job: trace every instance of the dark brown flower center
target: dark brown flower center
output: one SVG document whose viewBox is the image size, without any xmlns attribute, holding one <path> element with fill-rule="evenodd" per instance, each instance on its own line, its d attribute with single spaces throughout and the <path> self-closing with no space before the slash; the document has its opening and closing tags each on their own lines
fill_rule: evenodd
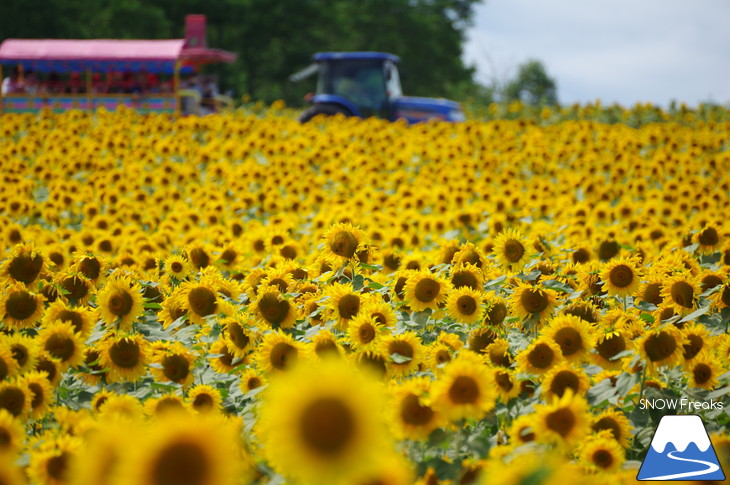
<svg viewBox="0 0 730 485">
<path fill-rule="evenodd" d="M 539 343 L 528 354 L 527 358 L 530 365 L 538 369 L 545 369 L 551 366 L 554 361 L 555 357 L 553 349 L 548 345 L 544 343 Z"/>
<path fill-rule="evenodd" d="M 329 244 L 330 250 L 337 255 L 348 259 L 353 257 L 359 243 L 356 237 L 349 231 L 342 230 L 335 234 Z"/>
<path fill-rule="evenodd" d="M 280 300 L 278 296 L 274 293 L 265 293 L 258 302 L 258 308 L 265 320 L 271 324 L 276 325 L 280 324 L 285 320 L 289 313 L 290 305 L 288 301 L 284 299 Z"/>
<path fill-rule="evenodd" d="M 694 292 L 692 286 L 688 283 L 684 281 L 678 281 L 673 284 L 670 290 L 671 297 L 676 304 L 682 307 L 690 309 L 693 308 L 693 304 Z"/>
<path fill-rule="evenodd" d="M 343 452 L 352 440 L 356 432 L 356 425 L 354 417 L 350 409 L 338 399 L 325 397 L 316 400 L 307 405 L 300 418 L 300 435 L 306 446 L 322 456 L 333 457 Z"/>
<path fill-rule="evenodd" d="M 275 344 L 270 353 L 270 362 L 273 367 L 279 370 L 286 370 L 298 357 L 298 353 L 296 348 L 285 342 L 280 342 Z"/>
<path fill-rule="evenodd" d="M 632 284 L 634 280 L 634 273 L 631 267 L 627 265 L 623 264 L 619 264 L 610 270 L 609 275 L 609 282 L 614 286 L 620 288 L 624 288 Z"/>
<path fill-rule="evenodd" d="M 174 442 L 161 450 L 155 459 L 152 470 L 153 485 L 201 485 L 205 484 L 211 473 L 210 459 L 197 443 Z"/>
<path fill-rule="evenodd" d="M 140 348 L 137 342 L 133 340 L 125 338 L 111 345 L 109 351 L 109 355 L 112 362 L 119 367 L 126 369 L 134 368 L 141 361 Z"/>
<path fill-rule="evenodd" d="M 661 361 L 671 356 L 675 351 L 677 347 L 677 343 L 673 336 L 663 331 L 648 337 L 644 344 L 644 348 L 650 361 L 655 362 Z"/>
<path fill-rule="evenodd" d="M 575 328 L 569 327 L 563 327 L 556 332 L 554 339 L 561 349 L 564 356 L 570 356 L 583 349 L 583 343 L 581 335 Z"/>
<path fill-rule="evenodd" d="M 418 396 L 409 393 L 401 402 L 400 411 L 400 415 L 403 422 L 409 425 L 420 426 L 427 424 L 433 419 L 434 411 L 429 406 L 425 406 L 420 403 Z"/>
<path fill-rule="evenodd" d="M 25 291 L 15 291 L 9 295 L 6 301 L 6 311 L 7 315 L 15 320 L 25 320 L 32 316 L 38 308 L 38 303 L 34 296 Z"/>
<path fill-rule="evenodd" d="M 43 265 L 43 257 L 39 254 L 33 256 L 29 255 L 21 255 L 16 257 L 11 260 L 8 266 L 8 274 L 15 280 L 27 284 L 32 283 L 38 277 Z"/>
<path fill-rule="evenodd" d="M 205 287 L 199 286 L 191 290 L 188 295 L 188 302 L 192 311 L 198 315 L 204 317 L 215 313 L 217 306 L 216 297 L 212 290 Z"/>
<path fill-rule="evenodd" d="M 564 437 L 568 436 L 574 428 L 576 423 L 576 419 L 572 411 L 567 408 L 560 408 L 548 414 L 546 420 L 547 427 L 561 436 Z"/>
<path fill-rule="evenodd" d="M 480 395 L 480 390 L 478 384 L 472 377 L 460 375 L 456 377 L 449 388 L 448 394 L 451 401 L 456 404 L 471 404 L 476 402 Z"/>
<path fill-rule="evenodd" d="M 540 290 L 527 288 L 520 294 L 520 302 L 522 306 L 527 313 L 539 313 L 543 311 L 548 307 L 549 301 L 545 294 Z"/>
<path fill-rule="evenodd" d="M 578 390 L 580 382 L 576 373 L 569 370 L 562 370 L 555 375 L 550 386 L 550 391 L 561 398 L 567 389 L 571 389 L 575 394 Z"/>
<path fill-rule="evenodd" d="M 133 300 L 131 295 L 127 292 L 123 290 L 118 290 L 111 294 L 107 302 L 109 311 L 114 315 L 118 317 L 123 317 L 129 314 L 133 306 Z"/>
<path fill-rule="evenodd" d="M 429 303 L 438 297 L 441 287 L 441 285 L 435 280 L 428 278 L 424 278 L 417 282 L 415 289 L 415 296 L 417 300 L 423 303 Z"/>
<path fill-rule="evenodd" d="M 53 357 L 63 362 L 66 361 L 72 357 L 76 348 L 74 341 L 66 335 L 55 333 L 50 336 L 45 342 L 44 349 Z"/>
<path fill-rule="evenodd" d="M 504 255 L 507 260 L 511 263 L 515 263 L 519 261 L 523 256 L 525 252 L 525 248 L 520 242 L 516 240 L 510 239 L 505 242 L 504 249 Z"/>
<path fill-rule="evenodd" d="M 360 299 L 357 295 L 353 294 L 348 294 L 340 298 L 337 304 L 338 311 L 341 318 L 349 320 L 358 314 L 360 307 Z"/>
<path fill-rule="evenodd" d="M 188 376 L 190 372 L 188 360 L 184 356 L 175 354 L 164 357 L 162 361 L 163 371 L 164 376 L 169 380 L 173 382 L 181 382 Z"/>
<path fill-rule="evenodd" d="M 460 314 L 467 316 L 471 316 L 476 312 L 477 308 L 477 302 L 472 296 L 468 295 L 462 295 L 457 299 L 456 306 Z"/>
</svg>

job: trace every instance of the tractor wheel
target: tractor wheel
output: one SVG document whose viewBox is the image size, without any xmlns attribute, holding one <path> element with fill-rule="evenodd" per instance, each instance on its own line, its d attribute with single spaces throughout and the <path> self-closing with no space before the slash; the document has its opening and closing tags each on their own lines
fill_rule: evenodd
<svg viewBox="0 0 730 485">
<path fill-rule="evenodd" d="M 333 116 L 337 114 L 342 114 L 347 117 L 352 116 L 350 112 L 344 108 L 335 104 L 317 104 L 310 107 L 302 113 L 299 119 L 300 123 L 305 123 L 309 121 L 315 116 L 320 114 L 328 116 Z"/>
</svg>

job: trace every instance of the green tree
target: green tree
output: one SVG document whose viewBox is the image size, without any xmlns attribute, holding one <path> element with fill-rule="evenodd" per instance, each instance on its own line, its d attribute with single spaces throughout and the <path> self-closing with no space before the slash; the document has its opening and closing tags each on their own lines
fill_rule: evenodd
<svg viewBox="0 0 730 485">
<path fill-rule="evenodd" d="M 505 100 L 509 102 L 518 100 L 530 106 L 549 105 L 558 105 L 556 81 L 548 75 L 542 63 L 536 59 L 531 59 L 519 66 L 516 78 L 506 84 L 503 92 Z"/>
<path fill-rule="evenodd" d="M 7 0 L 0 3 L 0 34 L 5 38 L 178 38 L 183 35 L 185 14 L 197 13 L 207 15 L 209 46 L 236 52 L 239 56 L 235 63 L 225 66 L 210 66 L 206 68 L 220 74 L 223 89 L 232 88 L 237 95 L 245 93 L 268 102 L 281 97 L 289 103 L 301 102 L 301 96 L 314 86 L 287 82 L 288 76 L 307 65 L 315 52 L 360 50 L 392 52 L 402 58 L 401 72 L 405 92 L 412 95 L 457 96 L 474 88 L 473 68 L 465 65 L 461 58 L 466 29 L 471 25 L 475 5 L 481 0 L 218 0 L 211 2 L 196 0 Z"/>
</svg>

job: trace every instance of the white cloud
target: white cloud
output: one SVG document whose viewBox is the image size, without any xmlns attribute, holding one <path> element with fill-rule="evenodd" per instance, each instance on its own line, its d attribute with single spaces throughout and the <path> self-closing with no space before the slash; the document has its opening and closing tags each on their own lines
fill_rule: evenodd
<svg viewBox="0 0 730 485">
<path fill-rule="evenodd" d="M 730 3 L 722 0 L 696 0 L 692 2 L 677 0 L 614 0 L 599 2 L 572 0 L 539 1 L 535 0 L 488 0 L 478 7 L 475 25 L 469 32 L 469 40 L 465 47 L 465 60 L 478 66 L 478 79 L 484 82 L 494 79 L 504 80 L 512 75 L 519 64 L 530 58 L 536 58 L 543 62 L 549 75 L 556 79 L 561 103 L 590 102 L 599 99 L 605 103 L 617 102 L 628 106 L 640 101 L 665 105 L 673 99 L 695 105 L 703 101 L 730 102 L 730 30 L 727 25 L 730 15 Z"/>
</svg>

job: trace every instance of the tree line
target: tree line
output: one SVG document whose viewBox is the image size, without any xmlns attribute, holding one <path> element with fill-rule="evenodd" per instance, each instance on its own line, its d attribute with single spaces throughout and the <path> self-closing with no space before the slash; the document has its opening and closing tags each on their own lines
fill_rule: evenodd
<svg viewBox="0 0 730 485">
<path fill-rule="evenodd" d="M 401 78 L 406 94 L 420 96 L 441 96 L 459 100 L 469 97 L 485 102 L 514 99 L 532 102 L 556 102 L 557 98 L 549 93 L 552 80 L 528 75 L 521 82 L 518 74 L 512 86 L 481 86 L 474 80 L 475 68 L 464 63 L 462 53 L 467 29 L 473 24 L 474 8 L 481 0 L 220 0 L 209 2 L 194 0 L 8 0 L 0 3 L 0 38 L 80 38 L 158 39 L 183 37 L 185 15 L 193 13 L 207 15 L 208 46 L 236 52 L 239 56 L 234 64 L 206 67 L 218 75 L 222 89 L 269 102 L 282 98 L 289 104 L 301 104 L 303 95 L 314 88 L 311 80 L 297 84 L 287 81 L 289 75 L 308 65 L 314 53 L 322 51 L 381 51 L 394 53 L 401 58 Z M 537 80 L 541 90 L 547 81 L 548 95 L 532 96 L 529 85 Z"/>
</svg>

